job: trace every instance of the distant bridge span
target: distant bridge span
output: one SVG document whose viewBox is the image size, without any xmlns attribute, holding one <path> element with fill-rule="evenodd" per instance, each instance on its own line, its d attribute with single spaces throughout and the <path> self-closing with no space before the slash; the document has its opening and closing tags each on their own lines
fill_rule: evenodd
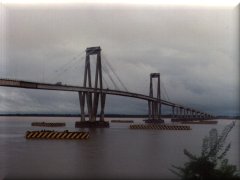
<svg viewBox="0 0 240 180">
<path fill-rule="evenodd" d="M 159 99 L 145 95 L 136 93 L 122 91 L 116 90 L 107 89 L 91 88 L 83 87 L 79 86 L 61 85 L 45 83 L 18 80 L 6 79 L 0 79 L 0 86 L 12 87 L 19 88 L 36 89 L 49 90 L 64 91 L 83 92 L 98 93 L 102 93 L 112 95 L 123 96 L 140 99 L 148 101 L 156 101 L 162 104 L 167 106 L 180 108 L 193 111 L 199 113 L 203 113 L 203 112 L 187 107 L 182 105 Z"/>
</svg>

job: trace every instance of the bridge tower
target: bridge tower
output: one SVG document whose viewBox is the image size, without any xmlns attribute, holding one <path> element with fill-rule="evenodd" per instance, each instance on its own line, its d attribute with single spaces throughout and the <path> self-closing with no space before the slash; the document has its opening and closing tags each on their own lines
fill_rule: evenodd
<svg viewBox="0 0 240 180">
<path fill-rule="evenodd" d="M 150 83 L 149 96 L 152 97 L 153 97 L 153 79 L 156 78 L 157 78 L 157 101 L 148 101 L 148 120 L 145 120 L 145 122 L 149 122 L 150 123 L 155 122 L 159 123 L 160 121 L 161 123 L 165 121 L 161 120 L 161 101 L 160 103 L 161 97 L 160 80 L 160 73 L 151 73 L 150 76 Z"/>
<path fill-rule="evenodd" d="M 107 127 L 109 126 L 108 122 L 104 122 L 104 110 L 105 104 L 106 94 L 102 92 L 103 87 L 102 82 L 102 75 L 101 54 L 101 48 L 99 47 L 90 47 L 86 49 L 86 54 L 85 65 L 84 76 L 83 87 L 88 88 L 94 88 L 94 92 L 78 92 L 79 96 L 81 115 L 81 120 L 80 122 L 76 122 L 76 126 L 81 127 L 96 127 L 101 126 Z M 92 55 L 96 55 L 96 64 L 95 75 L 94 84 L 92 84 L 91 69 L 91 65 L 90 60 Z M 86 99 L 89 121 L 85 121 L 85 101 Z M 100 102 L 100 120 L 96 122 L 98 108 L 99 100 Z"/>
</svg>

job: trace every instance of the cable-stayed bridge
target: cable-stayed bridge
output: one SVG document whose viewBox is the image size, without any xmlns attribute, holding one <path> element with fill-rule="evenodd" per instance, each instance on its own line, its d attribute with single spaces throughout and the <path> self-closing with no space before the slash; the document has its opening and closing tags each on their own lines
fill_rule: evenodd
<svg viewBox="0 0 240 180">
<path fill-rule="evenodd" d="M 172 121 L 184 120 L 205 119 L 209 119 L 214 117 L 207 113 L 188 107 L 168 101 L 161 99 L 160 77 L 160 73 L 150 73 L 150 79 L 149 96 L 133 92 L 129 92 L 127 88 L 116 73 L 113 68 L 107 60 L 106 62 L 109 68 L 107 71 L 102 65 L 101 54 L 101 47 L 91 47 L 86 49 L 83 86 L 77 86 L 65 85 L 60 82 L 53 84 L 52 83 L 36 82 L 20 80 L 8 79 L 4 78 L 0 79 L 0 86 L 3 86 L 19 88 L 38 89 L 47 90 L 70 91 L 78 92 L 79 96 L 81 116 L 80 122 L 76 122 L 76 125 L 86 124 L 95 124 L 99 123 L 103 125 L 107 123 L 104 120 L 104 112 L 106 95 L 114 95 L 140 99 L 148 101 L 148 120 L 145 122 L 164 122 L 161 118 L 162 112 L 162 105 L 167 106 L 172 108 Z M 120 89 L 117 84 L 113 79 L 109 72 L 108 73 L 109 69 L 111 70 L 124 90 L 114 90 L 107 88 L 103 88 L 103 81 L 107 83 L 103 75 L 102 70 L 108 75 L 108 77 L 116 89 Z M 95 72 L 94 85 L 93 83 L 90 59 L 92 55 L 96 55 L 96 61 Z M 157 83 L 156 88 L 157 95 L 155 98 L 153 94 L 154 86 L 154 80 L 152 79 L 157 79 Z M 96 122 L 97 116 L 97 112 L 100 107 L 100 120 Z M 87 108 L 87 112 L 89 120 L 86 122 L 85 104 Z"/>
</svg>

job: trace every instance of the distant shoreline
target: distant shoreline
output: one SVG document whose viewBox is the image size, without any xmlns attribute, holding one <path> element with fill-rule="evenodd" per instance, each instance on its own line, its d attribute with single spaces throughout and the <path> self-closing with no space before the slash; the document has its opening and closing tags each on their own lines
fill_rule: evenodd
<svg viewBox="0 0 240 180">
<path fill-rule="evenodd" d="M 80 114 L 26 114 L 22 113 L 20 114 L 17 113 L 13 114 L 0 114 L 0 116 L 16 116 L 39 117 L 80 117 Z M 130 118 L 146 118 L 149 116 L 147 115 L 136 115 L 120 114 L 105 114 L 105 117 L 118 117 L 125 118 L 123 117 Z M 240 116 L 217 116 L 216 119 L 240 119 Z M 162 115 L 163 118 L 171 118 L 171 115 Z M 88 117 L 87 114 L 86 117 Z"/>
</svg>

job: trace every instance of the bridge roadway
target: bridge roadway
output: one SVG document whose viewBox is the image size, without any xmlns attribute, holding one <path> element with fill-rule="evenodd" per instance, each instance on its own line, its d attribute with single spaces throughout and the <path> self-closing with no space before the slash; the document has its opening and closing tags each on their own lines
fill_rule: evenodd
<svg viewBox="0 0 240 180">
<path fill-rule="evenodd" d="M 93 93 L 96 92 L 100 92 L 111 95 L 123 96 L 140 99 L 149 101 L 159 101 L 164 105 L 174 107 L 181 108 L 199 113 L 204 113 L 194 109 L 167 101 L 163 100 L 159 100 L 156 98 L 150 97 L 146 95 L 135 93 L 128 92 L 116 90 L 106 89 L 102 89 L 89 88 L 78 86 L 62 85 L 45 83 L 37 82 L 26 81 L 9 79 L 0 79 L 0 86 L 13 87 L 20 88 L 35 89 L 50 90 L 65 91 L 84 92 L 89 92 Z"/>
</svg>

